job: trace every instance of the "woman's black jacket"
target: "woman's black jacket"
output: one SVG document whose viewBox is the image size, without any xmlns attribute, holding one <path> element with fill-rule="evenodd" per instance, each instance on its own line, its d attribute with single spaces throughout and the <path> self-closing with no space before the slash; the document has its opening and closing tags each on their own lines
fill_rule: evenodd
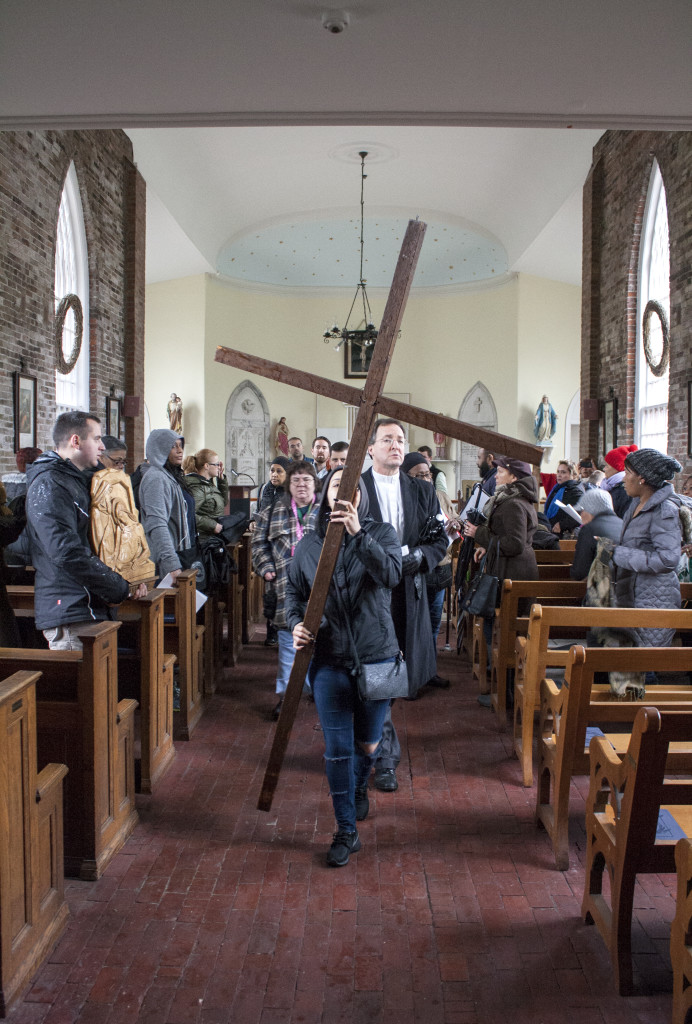
<svg viewBox="0 0 692 1024">
<path fill-rule="evenodd" d="M 401 548 L 395 529 L 389 524 L 365 519 L 358 534 L 353 538 L 345 532 L 315 645 L 314 664 L 352 669 L 355 665 L 349 633 L 344 622 L 344 615 L 348 613 L 352 633 L 360 661 L 368 664 L 396 656 L 399 650 L 390 610 L 391 590 L 401 579 Z M 286 601 L 287 628 L 291 630 L 302 620 L 315 576 L 324 538 L 320 531 L 304 535 L 296 547 L 294 557 L 289 566 Z M 336 588 L 342 600 L 337 601 Z"/>
<path fill-rule="evenodd" d="M 573 506 L 577 504 L 584 495 L 584 489 L 580 482 L 570 478 L 564 485 L 564 493 L 560 499 L 563 504 Z M 551 526 L 559 524 L 562 532 L 571 532 L 578 525 L 568 513 L 557 507 L 551 511 L 549 518 Z M 548 508 L 554 494 L 560 491 L 563 485 L 557 483 L 547 497 L 544 508 Z"/>
</svg>

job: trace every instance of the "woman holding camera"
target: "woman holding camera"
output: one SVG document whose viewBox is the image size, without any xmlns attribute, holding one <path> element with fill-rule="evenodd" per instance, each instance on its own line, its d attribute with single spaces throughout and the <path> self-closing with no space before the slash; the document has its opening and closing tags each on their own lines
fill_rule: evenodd
<svg viewBox="0 0 692 1024">
<path fill-rule="evenodd" d="M 361 848 L 356 822 L 365 819 L 369 810 L 367 784 L 390 700 L 361 700 L 354 672 L 358 665 L 394 661 L 400 651 L 390 611 L 390 591 L 401 579 L 401 546 L 394 527 L 368 518 L 368 497 L 364 486 L 359 487 L 354 502 L 335 503 L 343 470 L 338 467 L 325 478 L 315 530 L 299 543 L 287 574 L 286 619 L 296 650 L 315 642 L 310 677 L 326 747 L 325 763 L 337 828 L 327 859 L 327 865 L 338 868 L 347 864 L 350 856 Z M 314 580 L 329 520 L 344 524 L 345 532 L 317 637 L 310 635 L 302 621 Z"/>
</svg>

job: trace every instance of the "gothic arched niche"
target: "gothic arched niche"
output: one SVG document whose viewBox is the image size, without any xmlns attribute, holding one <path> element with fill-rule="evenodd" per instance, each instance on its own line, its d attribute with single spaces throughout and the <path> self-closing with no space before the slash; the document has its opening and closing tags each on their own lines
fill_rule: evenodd
<svg viewBox="0 0 692 1024">
<path fill-rule="evenodd" d="M 498 423 L 495 404 L 489 391 L 481 381 L 477 381 L 468 391 L 461 403 L 457 418 L 461 421 L 487 429 L 496 431 Z M 457 487 L 465 497 L 466 488 L 464 481 L 478 481 L 478 470 L 476 462 L 478 447 L 469 443 L 457 441 L 456 466 Z"/>
<path fill-rule="evenodd" d="M 267 403 L 261 391 L 250 380 L 245 380 L 234 389 L 228 401 L 226 411 L 226 442 L 225 463 L 227 470 L 233 469 L 238 474 L 246 474 L 236 482 L 249 485 L 249 476 L 255 485 L 264 482 L 268 474 L 270 414 Z"/>
</svg>

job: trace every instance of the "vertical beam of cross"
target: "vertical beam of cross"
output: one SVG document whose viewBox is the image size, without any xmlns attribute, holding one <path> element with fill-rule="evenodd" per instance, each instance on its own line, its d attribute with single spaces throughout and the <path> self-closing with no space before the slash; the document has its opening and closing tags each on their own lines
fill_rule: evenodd
<svg viewBox="0 0 692 1024">
<path fill-rule="evenodd" d="M 349 456 L 341 478 L 337 499 L 353 501 L 376 413 L 376 404 L 383 390 L 427 225 L 419 221 L 410 221 L 402 245 L 393 280 L 372 357 L 349 447 Z M 312 654 L 311 647 L 305 647 L 297 652 L 285 694 L 257 806 L 261 810 L 269 812 Z M 343 536 L 344 525 L 329 523 L 304 619 L 306 630 L 317 635 Z"/>
</svg>

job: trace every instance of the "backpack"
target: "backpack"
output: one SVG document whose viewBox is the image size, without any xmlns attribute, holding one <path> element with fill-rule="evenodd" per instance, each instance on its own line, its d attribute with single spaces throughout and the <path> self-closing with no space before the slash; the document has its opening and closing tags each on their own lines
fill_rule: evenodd
<svg viewBox="0 0 692 1024">
<path fill-rule="evenodd" d="M 211 591 L 226 588 L 229 583 L 231 572 L 231 564 L 223 541 L 217 536 L 200 538 L 199 545 L 206 577 L 206 590 Z"/>
</svg>

